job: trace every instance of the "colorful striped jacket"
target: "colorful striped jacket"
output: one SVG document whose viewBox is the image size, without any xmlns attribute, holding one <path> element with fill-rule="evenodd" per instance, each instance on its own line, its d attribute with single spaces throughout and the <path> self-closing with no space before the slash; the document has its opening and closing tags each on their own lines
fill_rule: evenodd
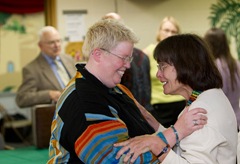
<svg viewBox="0 0 240 164">
<path fill-rule="evenodd" d="M 77 64 L 78 71 L 74 79 L 72 79 L 60 98 L 57 105 L 51 128 L 51 134 L 49 152 L 50 158 L 48 163 L 85 163 L 89 164 L 98 163 L 108 164 L 117 163 L 121 163 L 122 158 L 118 160 L 114 158 L 121 147 L 114 147 L 113 144 L 135 136 L 154 133 L 154 129 L 150 126 L 144 118 L 135 104 L 135 100 L 129 90 L 127 90 L 124 86 L 119 85 L 112 89 L 110 89 L 105 86 L 96 78 L 85 69 L 84 70 L 84 65 Z M 150 151 L 139 156 L 135 163 L 158 163 L 159 161 Z"/>
</svg>

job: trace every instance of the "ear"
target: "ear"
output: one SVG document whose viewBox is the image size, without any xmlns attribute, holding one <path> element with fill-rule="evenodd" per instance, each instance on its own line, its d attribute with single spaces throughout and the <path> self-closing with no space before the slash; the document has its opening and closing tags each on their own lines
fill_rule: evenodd
<svg viewBox="0 0 240 164">
<path fill-rule="evenodd" d="M 173 72 L 177 73 L 175 67 L 173 65 L 172 69 L 172 73 Z"/>
<path fill-rule="evenodd" d="M 102 57 L 102 53 L 101 49 L 97 48 L 93 50 L 91 56 L 92 54 L 92 56 L 96 62 L 100 62 Z"/>
<path fill-rule="evenodd" d="M 42 44 L 39 40 L 38 45 L 40 49 L 42 46 Z"/>
</svg>

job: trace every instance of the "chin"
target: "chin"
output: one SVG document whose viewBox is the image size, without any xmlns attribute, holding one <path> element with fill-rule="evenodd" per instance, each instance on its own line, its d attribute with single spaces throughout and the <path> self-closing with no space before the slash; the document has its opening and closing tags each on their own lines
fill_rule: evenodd
<svg viewBox="0 0 240 164">
<path fill-rule="evenodd" d="M 171 94 L 170 92 L 164 92 L 165 95 L 173 95 L 175 94 Z"/>
<path fill-rule="evenodd" d="M 121 81 L 121 76 L 120 78 L 116 80 L 116 81 L 118 85 Z"/>
<path fill-rule="evenodd" d="M 163 93 L 166 95 L 170 94 L 168 92 L 164 90 Z"/>
</svg>

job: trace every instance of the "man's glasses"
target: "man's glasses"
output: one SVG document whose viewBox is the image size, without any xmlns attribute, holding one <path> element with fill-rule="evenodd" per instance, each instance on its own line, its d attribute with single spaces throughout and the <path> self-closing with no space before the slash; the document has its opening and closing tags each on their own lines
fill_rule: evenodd
<svg viewBox="0 0 240 164">
<path fill-rule="evenodd" d="M 161 62 L 157 65 L 158 71 L 159 69 L 162 73 L 163 72 L 165 68 L 169 66 L 168 64 Z"/>
<path fill-rule="evenodd" d="M 100 48 L 101 50 L 106 51 L 106 52 L 115 56 L 123 60 L 124 63 L 128 63 L 127 62 L 131 63 L 133 60 L 133 56 L 123 57 L 119 55 L 113 53 L 103 48 Z"/>
<path fill-rule="evenodd" d="M 62 40 L 61 39 L 58 39 L 54 40 L 45 42 L 47 45 L 52 46 L 56 44 L 61 44 Z"/>
</svg>

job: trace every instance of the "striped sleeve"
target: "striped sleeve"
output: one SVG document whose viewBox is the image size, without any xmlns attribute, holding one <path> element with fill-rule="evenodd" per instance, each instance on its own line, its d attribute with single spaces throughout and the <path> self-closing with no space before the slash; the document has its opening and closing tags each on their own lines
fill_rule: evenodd
<svg viewBox="0 0 240 164">
<path fill-rule="evenodd" d="M 75 149 L 76 153 L 81 160 L 85 163 L 109 163 L 113 164 L 116 163 L 120 163 L 120 160 L 115 159 L 117 152 L 121 149 L 118 147 L 114 147 L 113 144 L 127 139 L 128 135 L 127 130 L 125 124 L 120 121 L 116 120 L 111 120 L 109 121 L 105 121 L 97 124 L 93 124 L 88 127 L 83 134 L 79 137 L 75 143 Z M 156 163 L 159 161 L 149 152 L 143 154 L 134 162 L 137 163 Z"/>
</svg>

